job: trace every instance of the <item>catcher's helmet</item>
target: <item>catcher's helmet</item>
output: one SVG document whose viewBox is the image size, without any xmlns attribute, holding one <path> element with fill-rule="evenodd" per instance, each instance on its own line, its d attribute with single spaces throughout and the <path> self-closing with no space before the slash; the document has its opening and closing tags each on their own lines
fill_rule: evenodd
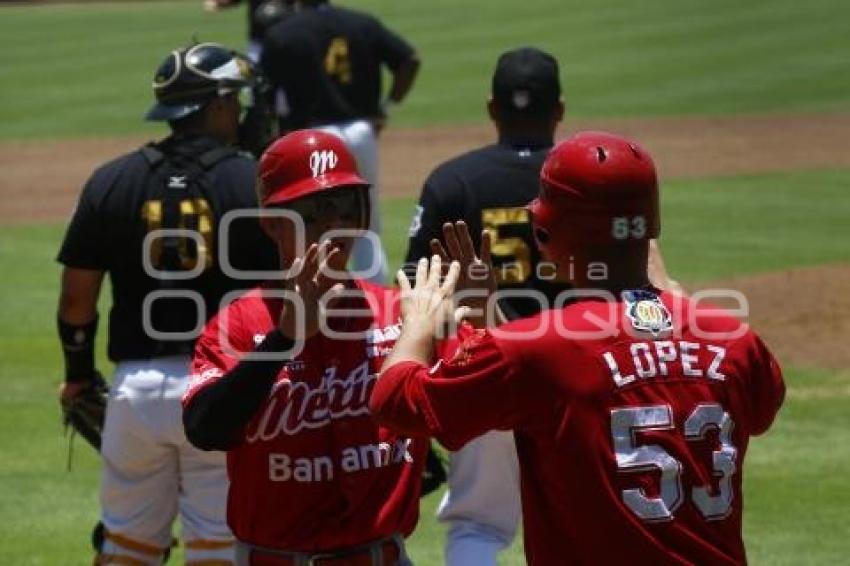
<svg viewBox="0 0 850 566">
<path fill-rule="evenodd" d="M 318 130 L 298 130 L 278 139 L 268 147 L 260 159 L 258 177 L 258 199 L 263 206 L 282 205 L 303 197 L 324 191 L 345 188 L 368 188 L 369 184 L 359 175 L 354 157 L 341 139 L 331 134 Z"/>
<path fill-rule="evenodd" d="M 156 70 L 153 86 L 157 102 L 148 112 L 145 118 L 152 121 L 173 121 L 187 116 L 198 110 L 211 99 L 235 92 L 250 85 L 253 79 L 252 65 L 245 57 L 230 49 L 218 44 L 210 43 L 203 43 L 172 51 Z"/>
<path fill-rule="evenodd" d="M 657 237 L 660 230 L 657 177 L 653 162 L 649 154 L 634 142 L 614 134 L 603 132 L 581 132 L 555 146 L 544 161 L 540 177 L 540 195 L 528 207 L 531 212 L 535 238 L 539 246 L 552 259 L 568 257 L 587 244 L 618 245 Z"/>
</svg>

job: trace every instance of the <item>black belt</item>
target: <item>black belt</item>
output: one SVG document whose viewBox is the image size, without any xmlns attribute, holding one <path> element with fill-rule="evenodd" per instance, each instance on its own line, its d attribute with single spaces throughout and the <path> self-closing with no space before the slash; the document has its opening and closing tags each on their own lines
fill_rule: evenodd
<svg viewBox="0 0 850 566">
<path fill-rule="evenodd" d="M 237 562 L 238 566 L 400 566 L 405 556 L 402 537 L 398 535 L 352 547 L 316 553 L 290 551 L 260 547 L 239 541 L 237 545 L 239 558 Z"/>
</svg>

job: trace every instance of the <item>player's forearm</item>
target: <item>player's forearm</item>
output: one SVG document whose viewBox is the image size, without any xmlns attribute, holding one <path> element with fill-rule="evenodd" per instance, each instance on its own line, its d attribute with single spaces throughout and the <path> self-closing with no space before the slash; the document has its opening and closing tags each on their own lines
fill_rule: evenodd
<svg viewBox="0 0 850 566">
<path fill-rule="evenodd" d="M 65 373 L 65 382 L 88 383 L 95 375 L 94 347 L 98 323 L 97 308 L 97 301 L 103 277 L 103 271 L 65 267 L 62 274 L 61 289 L 57 313 L 57 331 L 64 355 Z"/>
<path fill-rule="evenodd" d="M 414 83 L 420 67 L 420 61 L 418 56 L 414 55 L 395 70 L 392 74 L 392 83 L 388 95 L 388 99 L 395 103 L 400 103 L 407 95 L 411 89 Z"/>
<path fill-rule="evenodd" d="M 68 267 L 64 267 L 61 278 L 61 287 L 58 305 L 58 318 L 70 324 L 81 325 L 89 323 L 95 319 L 97 314 L 97 302 L 104 274 L 104 271 Z"/>
<path fill-rule="evenodd" d="M 417 393 L 421 390 L 417 381 L 427 376 L 427 366 L 416 362 L 406 361 L 397 363 L 390 367 L 385 365 L 370 396 L 369 407 L 371 413 L 378 423 L 399 433 L 414 436 L 433 436 L 435 431 L 426 417 L 426 412 L 421 405 L 427 402 Z"/>
<path fill-rule="evenodd" d="M 432 320 L 425 320 L 421 321 L 410 319 L 405 319 L 402 325 L 402 331 L 391 352 L 384 363 L 382 373 L 397 363 L 408 362 L 413 362 L 425 365 L 431 360 L 435 339 Z"/>
<path fill-rule="evenodd" d="M 97 317 L 96 301 L 92 301 L 80 302 L 71 297 L 63 295 L 60 299 L 57 315 L 59 319 L 69 324 L 82 325 L 89 323 Z"/>
<path fill-rule="evenodd" d="M 184 408 L 183 423 L 187 438 L 194 446 L 203 450 L 228 450 L 239 444 L 244 428 L 268 396 L 284 363 L 283 359 L 269 360 L 243 360 L 223 376 L 194 394 Z M 255 351 L 259 353 L 279 352 L 290 348 L 292 343 L 276 330 L 269 333 Z"/>
</svg>

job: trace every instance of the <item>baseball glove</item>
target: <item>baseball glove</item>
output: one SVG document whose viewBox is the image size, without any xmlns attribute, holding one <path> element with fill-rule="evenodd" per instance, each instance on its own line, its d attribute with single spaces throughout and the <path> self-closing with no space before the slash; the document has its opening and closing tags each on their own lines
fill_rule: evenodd
<svg viewBox="0 0 850 566">
<path fill-rule="evenodd" d="M 79 433 L 91 446 L 100 452 L 102 435 L 105 419 L 105 414 L 109 392 L 108 386 L 100 373 L 96 371 L 91 384 L 72 398 L 61 402 L 64 424 L 67 430 L 70 426 L 72 433 Z"/>
</svg>

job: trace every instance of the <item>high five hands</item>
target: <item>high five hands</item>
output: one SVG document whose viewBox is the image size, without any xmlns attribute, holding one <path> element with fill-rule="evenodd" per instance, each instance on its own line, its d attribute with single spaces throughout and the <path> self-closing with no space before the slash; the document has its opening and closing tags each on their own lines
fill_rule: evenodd
<svg viewBox="0 0 850 566">
<path fill-rule="evenodd" d="M 454 308 L 453 297 L 462 267 L 458 261 L 452 261 L 444 278 L 443 274 L 443 263 L 439 255 L 434 255 L 430 261 L 426 258 L 421 258 L 417 265 L 414 285 L 412 288 L 404 270 L 398 270 L 397 278 L 401 292 L 401 311 L 403 322 L 403 327 L 424 335 L 435 335 L 443 327 L 452 321 L 458 322 L 469 312 L 467 307 Z"/>
<path fill-rule="evenodd" d="M 417 264 L 413 287 L 404 270 L 397 271 L 397 279 L 401 293 L 401 304 L 402 326 L 401 334 L 383 365 L 384 370 L 402 361 L 410 360 L 425 364 L 429 363 L 433 353 L 434 341 L 451 322 L 459 323 L 467 314 L 468 307 L 455 308 L 453 296 L 460 274 L 461 266 L 459 261 L 451 261 L 444 277 L 444 263 L 439 255 L 434 255 L 430 261 L 426 258 L 421 258 Z"/>
<path fill-rule="evenodd" d="M 432 254 L 440 257 L 444 268 L 452 261 L 460 263 L 460 271 L 457 284 L 456 297 L 458 305 L 464 306 L 467 320 L 475 327 L 480 328 L 503 322 L 504 318 L 496 304 L 491 318 L 487 316 L 489 298 L 497 291 L 497 285 L 491 255 L 492 238 L 488 231 L 482 231 L 480 252 L 476 254 L 467 224 L 463 221 L 443 224 L 443 238 L 445 246 L 437 239 L 432 239 L 430 243 Z"/>
<path fill-rule="evenodd" d="M 346 285 L 333 275 L 344 271 L 346 259 L 339 249 L 333 246 L 330 240 L 326 240 L 319 244 L 312 244 L 303 256 L 294 260 L 283 283 L 283 288 L 289 295 L 279 320 L 278 326 L 283 335 L 293 340 L 306 339 L 317 334 L 321 328 L 320 318 L 328 305 L 342 294 Z"/>
</svg>

